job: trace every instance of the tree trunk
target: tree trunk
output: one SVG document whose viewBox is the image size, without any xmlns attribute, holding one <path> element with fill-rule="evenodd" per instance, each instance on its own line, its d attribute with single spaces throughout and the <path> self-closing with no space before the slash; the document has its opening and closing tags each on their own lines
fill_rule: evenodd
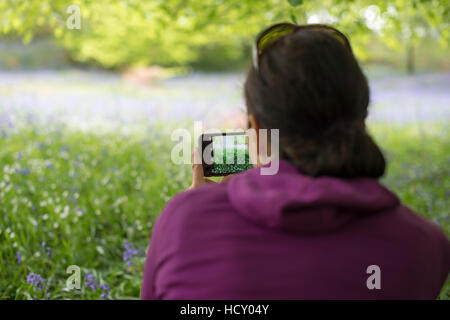
<svg viewBox="0 0 450 320">
<path fill-rule="evenodd" d="M 415 49 L 413 45 L 409 45 L 407 48 L 406 66 L 408 74 L 414 74 L 415 72 Z"/>
</svg>

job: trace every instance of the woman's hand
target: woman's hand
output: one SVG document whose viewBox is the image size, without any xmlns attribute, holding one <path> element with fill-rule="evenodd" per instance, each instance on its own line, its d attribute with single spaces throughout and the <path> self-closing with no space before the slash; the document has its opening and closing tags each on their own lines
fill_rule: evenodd
<svg viewBox="0 0 450 320">
<path fill-rule="evenodd" d="M 201 162 L 201 156 L 199 152 L 198 148 L 194 148 L 194 151 L 192 155 L 192 183 L 188 190 L 192 189 L 204 184 L 211 183 L 218 183 L 214 181 L 206 178 L 204 176 L 203 168 Z M 232 176 L 230 175 L 225 177 L 220 181 L 223 182 L 227 180 Z"/>
<path fill-rule="evenodd" d="M 204 177 L 203 166 L 202 168 L 201 160 L 201 156 L 198 148 L 194 148 L 194 150 L 192 154 L 192 183 L 190 187 L 187 190 L 192 189 L 204 184 L 209 183 L 217 183 L 213 181 Z"/>
</svg>

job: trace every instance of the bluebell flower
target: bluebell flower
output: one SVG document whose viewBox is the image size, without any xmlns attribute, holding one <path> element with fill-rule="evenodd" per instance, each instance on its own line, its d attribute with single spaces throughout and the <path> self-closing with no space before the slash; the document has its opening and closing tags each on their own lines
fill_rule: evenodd
<svg viewBox="0 0 450 320">
<path fill-rule="evenodd" d="M 31 172 L 29 168 L 24 168 L 18 171 L 18 173 L 22 175 L 26 175 L 31 173 L 29 172 Z"/>
<path fill-rule="evenodd" d="M 22 263 L 22 259 L 21 255 L 19 251 L 17 251 L 16 254 L 17 264 L 21 264 Z"/>
<path fill-rule="evenodd" d="M 48 291 L 45 296 L 46 297 L 44 297 L 39 300 L 46 300 L 50 297 L 50 293 Z"/>
<path fill-rule="evenodd" d="M 50 257 L 51 253 L 51 248 L 48 246 L 47 245 L 45 241 L 44 240 L 41 244 L 45 249 L 47 253 L 47 256 Z"/>
<path fill-rule="evenodd" d="M 127 266 L 131 266 L 132 264 L 132 263 L 131 259 L 139 253 L 138 250 L 133 247 L 129 242 L 125 241 L 124 241 L 123 245 L 125 249 L 125 250 L 123 254 L 123 261 L 126 261 Z"/>
<path fill-rule="evenodd" d="M 88 273 L 87 273 L 84 280 L 85 282 L 85 286 L 93 290 L 94 292 L 97 288 L 97 286 L 95 278 L 92 274 Z"/>
<path fill-rule="evenodd" d="M 28 274 L 27 277 L 27 283 L 33 283 L 33 285 L 36 277 L 36 274 L 35 274 L 32 272 Z"/>
<path fill-rule="evenodd" d="M 110 286 L 108 284 L 104 283 L 103 284 L 99 284 L 101 285 L 99 286 L 102 291 L 103 291 L 100 297 L 102 299 L 106 299 L 108 295 L 110 290 Z"/>
<path fill-rule="evenodd" d="M 32 272 L 28 274 L 27 278 L 27 282 L 28 284 L 32 284 L 38 288 L 38 290 L 42 290 L 42 287 L 45 281 L 45 278 L 43 278 L 38 274 Z"/>
<path fill-rule="evenodd" d="M 110 291 L 110 286 L 108 284 L 104 283 L 105 284 L 100 284 L 100 286 L 99 286 L 101 290 L 106 291 Z"/>
</svg>

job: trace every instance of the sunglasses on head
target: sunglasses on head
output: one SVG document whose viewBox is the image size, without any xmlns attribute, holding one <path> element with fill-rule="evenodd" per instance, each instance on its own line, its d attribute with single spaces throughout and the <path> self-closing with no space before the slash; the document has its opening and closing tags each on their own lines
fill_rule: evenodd
<svg viewBox="0 0 450 320">
<path fill-rule="evenodd" d="M 335 28 L 326 25 L 318 24 L 314 24 L 304 25 L 300 26 L 295 24 L 289 23 L 279 23 L 269 27 L 261 32 L 257 37 L 255 44 L 253 48 L 253 65 L 255 70 L 259 71 L 259 61 L 260 57 L 267 48 L 271 46 L 277 41 L 287 35 L 292 34 L 298 31 L 303 30 L 316 30 L 325 31 L 331 34 L 337 39 L 345 46 L 351 50 L 350 44 L 346 36 Z"/>
</svg>

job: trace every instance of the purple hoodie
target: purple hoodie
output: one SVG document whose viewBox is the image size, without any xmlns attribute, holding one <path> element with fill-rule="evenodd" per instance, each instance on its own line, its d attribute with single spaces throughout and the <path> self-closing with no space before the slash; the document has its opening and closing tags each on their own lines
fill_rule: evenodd
<svg viewBox="0 0 450 320">
<path fill-rule="evenodd" d="M 364 178 L 347 180 L 330 177 L 314 178 L 302 175 L 289 163 L 281 161 L 279 174 L 270 176 L 261 176 L 257 168 L 238 174 L 225 183 L 209 184 L 178 194 L 167 205 L 155 224 L 146 262 L 142 290 L 142 299 L 436 299 L 450 271 L 450 242 L 441 230 L 400 203 L 395 195 L 373 179 Z M 369 277 L 375 276 L 372 265 L 379 266 L 379 288 L 368 289 Z"/>
</svg>

